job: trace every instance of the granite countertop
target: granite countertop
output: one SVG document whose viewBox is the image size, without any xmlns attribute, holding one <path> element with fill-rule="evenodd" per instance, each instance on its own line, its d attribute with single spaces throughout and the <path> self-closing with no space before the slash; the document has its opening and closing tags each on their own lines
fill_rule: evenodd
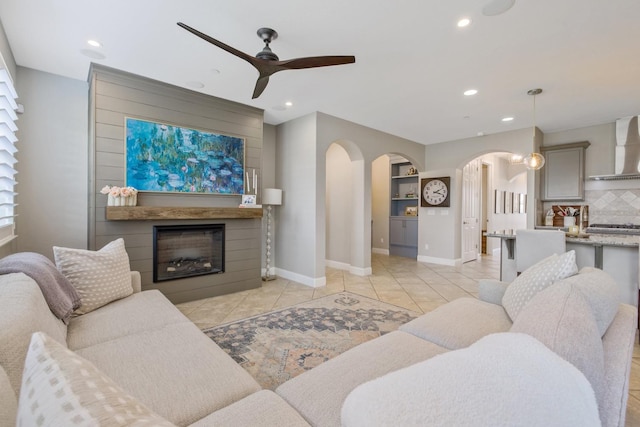
<svg viewBox="0 0 640 427">
<path fill-rule="evenodd" d="M 571 243 L 591 245 L 616 246 L 631 247 L 639 247 L 640 241 L 640 236 L 636 235 L 625 235 L 603 234 L 588 233 L 584 235 L 585 237 L 571 236 L 567 235 L 566 240 L 567 243 Z"/>
<path fill-rule="evenodd" d="M 578 236 L 572 236 L 567 234 L 566 239 L 566 243 L 572 243 L 599 246 L 616 246 L 638 248 L 640 245 L 640 236 L 636 235 L 623 235 L 605 234 L 585 233 Z M 489 232 L 485 233 L 485 236 L 490 237 L 495 237 L 505 239 L 516 239 L 516 234 L 510 230 L 502 230 L 495 232 Z M 557 228 L 548 228 L 551 229 L 559 229 Z"/>
</svg>

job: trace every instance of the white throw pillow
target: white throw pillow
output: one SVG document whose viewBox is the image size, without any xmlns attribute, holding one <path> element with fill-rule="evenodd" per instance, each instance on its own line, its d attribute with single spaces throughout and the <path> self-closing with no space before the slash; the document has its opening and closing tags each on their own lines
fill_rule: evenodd
<svg viewBox="0 0 640 427">
<path fill-rule="evenodd" d="M 352 427 L 401 426 L 472 426 L 477 427 L 492 426 L 600 426 L 597 403 L 591 385 L 581 372 L 528 334 L 499 333 L 486 336 L 467 348 L 438 355 L 428 360 L 388 374 L 359 386 L 350 393 L 343 404 L 341 415 L 342 426 Z"/>
<path fill-rule="evenodd" d="M 104 375 L 91 363 L 72 352 L 40 331 L 32 335 L 26 359 L 18 406 L 17 426 L 124 426 L 175 426 L 154 413 L 123 390 L 109 378 Z"/>
<path fill-rule="evenodd" d="M 515 321 L 519 313 L 530 300 L 539 292 L 557 281 L 573 275 L 577 273 L 578 269 L 576 264 L 575 251 L 571 250 L 560 255 L 555 254 L 542 260 L 524 271 L 508 286 L 502 299 L 502 304 L 512 321 Z"/>
<path fill-rule="evenodd" d="M 125 247 L 123 238 L 111 242 L 98 251 L 59 247 L 53 246 L 55 262 L 57 267 L 79 293 L 82 305 L 73 313 L 78 314 L 85 314 L 116 300 L 129 296 L 133 293 L 129 260 Z"/>
<path fill-rule="evenodd" d="M 533 298 L 520 313 L 511 328 L 511 332 L 525 333 L 532 336 L 544 344 L 550 349 L 580 370 L 590 382 L 601 405 L 605 392 L 605 375 L 604 348 L 595 318 L 592 309 L 579 286 L 569 278 L 559 282 L 540 292 Z"/>
<path fill-rule="evenodd" d="M 598 327 L 599 333 L 602 338 L 617 314 L 620 304 L 620 290 L 615 280 L 607 273 L 600 269 L 592 267 L 583 267 L 578 274 L 562 280 L 564 282 L 574 284 L 581 292 L 590 306 Z"/>
</svg>

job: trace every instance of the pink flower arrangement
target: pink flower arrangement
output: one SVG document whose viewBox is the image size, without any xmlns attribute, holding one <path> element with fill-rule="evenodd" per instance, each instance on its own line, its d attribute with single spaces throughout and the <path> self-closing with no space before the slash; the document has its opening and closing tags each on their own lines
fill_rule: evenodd
<svg viewBox="0 0 640 427">
<path fill-rule="evenodd" d="M 138 190 L 132 187 L 128 187 L 110 186 L 107 185 L 100 190 L 100 193 L 108 196 L 107 206 L 136 206 L 137 202 L 137 196 Z"/>
<path fill-rule="evenodd" d="M 101 189 L 100 193 L 106 195 L 110 195 L 114 197 L 129 197 L 138 193 L 138 190 L 132 187 L 127 187 L 109 186 L 107 185 Z"/>
</svg>

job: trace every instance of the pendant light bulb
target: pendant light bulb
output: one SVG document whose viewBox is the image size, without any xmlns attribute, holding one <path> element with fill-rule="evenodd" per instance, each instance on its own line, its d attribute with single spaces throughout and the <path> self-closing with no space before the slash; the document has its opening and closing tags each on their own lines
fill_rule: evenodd
<svg viewBox="0 0 640 427">
<path fill-rule="evenodd" d="M 523 162 L 526 168 L 532 170 L 538 170 L 542 168 L 545 163 L 545 158 L 541 153 L 533 152 L 528 155 L 524 157 Z M 533 96 L 533 130 L 532 141 L 535 145 L 536 118 L 536 110 L 535 99 L 536 95 L 542 93 L 542 89 L 536 89 L 528 90 L 527 94 Z"/>
<path fill-rule="evenodd" d="M 539 153 L 533 152 L 528 155 L 523 159 L 523 163 L 527 169 L 534 170 L 538 170 L 543 167 L 545 163 L 545 159 L 543 155 Z"/>
</svg>

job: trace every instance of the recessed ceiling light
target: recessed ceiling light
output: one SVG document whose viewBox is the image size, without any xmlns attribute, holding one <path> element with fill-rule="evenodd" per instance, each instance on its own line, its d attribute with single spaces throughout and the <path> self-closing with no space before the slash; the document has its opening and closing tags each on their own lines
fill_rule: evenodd
<svg viewBox="0 0 640 427">
<path fill-rule="evenodd" d="M 285 102 L 285 106 L 288 107 L 294 106 L 292 105 L 294 104 L 290 101 L 286 101 L 288 102 Z"/>
<path fill-rule="evenodd" d="M 457 22 L 457 26 L 461 28 L 470 25 L 471 21 L 469 18 L 462 18 Z"/>
<path fill-rule="evenodd" d="M 505 117 L 500 120 L 503 122 L 509 122 L 514 120 L 514 117 Z"/>
<path fill-rule="evenodd" d="M 470 90 L 466 90 L 464 93 L 465 96 L 471 96 L 476 94 L 479 92 L 475 89 L 468 89 Z"/>
<path fill-rule="evenodd" d="M 86 42 L 91 46 L 96 47 L 102 47 L 102 45 L 100 42 L 91 39 Z"/>
<path fill-rule="evenodd" d="M 214 68 L 215 69 L 211 69 L 212 74 L 217 75 L 221 73 L 222 72 L 218 69 Z"/>
</svg>

